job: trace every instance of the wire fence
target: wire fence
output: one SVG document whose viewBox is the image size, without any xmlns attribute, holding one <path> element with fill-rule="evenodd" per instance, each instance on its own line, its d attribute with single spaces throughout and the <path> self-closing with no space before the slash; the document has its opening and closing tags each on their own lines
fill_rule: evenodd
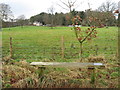
<svg viewBox="0 0 120 90">
<path fill-rule="evenodd" d="M 53 60 L 63 58 L 61 59 L 65 58 L 67 59 L 74 58 L 78 58 L 79 54 L 79 47 L 70 46 L 72 45 L 70 43 L 68 48 L 68 46 L 66 46 L 64 45 L 69 43 L 64 42 L 64 37 L 61 42 L 60 40 L 60 45 L 51 46 L 50 44 L 50 46 L 44 45 L 41 46 L 37 45 L 37 41 L 36 43 L 32 43 L 30 46 L 30 43 L 27 43 L 32 41 L 31 40 L 27 40 L 27 42 L 26 42 L 14 39 L 13 40 L 10 36 L 10 40 L 5 40 L 3 41 L 3 45 L 2 49 L 3 53 L 2 56 L 4 57 L 10 55 L 15 59 L 39 59 L 37 60 L 44 59 L 49 59 Z"/>
<path fill-rule="evenodd" d="M 41 44 L 38 42 L 24 39 L 21 40 L 19 39 L 12 38 L 8 40 L 6 39 L 3 40 L 2 55 L 4 57 L 9 56 L 7 55 L 11 55 L 13 59 L 27 59 L 46 60 L 44 59 L 51 60 L 68 59 L 76 59 L 80 58 L 79 53 L 80 49 L 79 47 L 79 43 L 77 42 L 71 43 L 73 42 L 68 42 L 64 40 L 64 37 L 59 37 L 61 38 L 59 42 L 57 43 L 53 42 L 52 44 L 54 45 L 46 44 Z M 112 54 L 116 54 L 116 47 L 106 46 L 108 47 L 104 46 L 99 46 L 95 44 L 90 44 L 92 45 L 86 46 L 83 47 L 84 51 L 83 57 L 85 58 L 90 56 L 91 55 L 95 55 L 93 56 L 97 55 L 96 56 L 102 53 L 102 54 L 106 54 L 107 56 L 107 54 L 111 55 Z"/>
</svg>

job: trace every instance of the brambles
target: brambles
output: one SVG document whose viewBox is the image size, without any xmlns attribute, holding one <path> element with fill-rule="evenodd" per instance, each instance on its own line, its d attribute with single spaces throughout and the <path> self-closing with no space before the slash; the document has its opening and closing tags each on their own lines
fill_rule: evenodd
<svg viewBox="0 0 120 90">
<path fill-rule="evenodd" d="M 76 37 L 80 44 L 80 47 L 81 51 L 80 49 L 81 61 L 82 59 L 82 53 L 83 55 L 82 45 L 84 41 L 90 40 L 97 37 L 97 31 L 95 29 L 97 28 L 94 26 L 95 25 L 91 26 L 85 30 L 83 30 L 77 25 L 81 25 L 82 24 L 82 20 L 79 16 L 75 16 L 72 21 L 73 21 L 73 24 L 75 32 Z M 96 19 L 98 18 L 91 17 L 89 17 L 89 20 L 90 22 L 98 20 Z"/>
</svg>

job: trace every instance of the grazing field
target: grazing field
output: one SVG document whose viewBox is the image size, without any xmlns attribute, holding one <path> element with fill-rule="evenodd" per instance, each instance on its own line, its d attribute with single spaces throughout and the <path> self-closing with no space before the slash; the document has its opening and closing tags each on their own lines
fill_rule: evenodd
<svg viewBox="0 0 120 90">
<path fill-rule="evenodd" d="M 2 42 L 3 46 L 2 53 L 4 59 L 3 70 L 3 87 L 56 87 L 70 87 L 89 88 L 94 86 L 90 83 L 90 71 L 87 71 L 87 69 L 79 69 L 55 68 L 57 69 L 52 68 L 48 68 L 45 73 L 45 77 L 42 82 L 42 85 L 38 78 L 37 73 L 39 73 L 37 67 L 31 66 L 28 64 L 33 61 L 60 62 L 80 62 L 79 51 L 80 51 L 79 44 L 75 36 L 74 31 L 71 27 L 55 27 L 52 29 L 49 27 L 24 26 L 22 29 L 22 27 L 4 28 L 3 27 L 2 38 Z M 117 82 L 118 76 L 118 62 L 117 58 L 118 52 L 117 54 L 118 46 L 118 31 L 117 27 L 110 27 L 108 28 L 98 28 L 96 29 L 98 33 L 96 38 L 84 43 L 83 46 L 83 61 L 81 62 L 100 62 L 105 64 L 106 65 L 104 69 L 98 68 L 96 70 L 96 75 L 97 81 L 96 79 L 94 87 L 101 88 L 113 88 L 118 86 L 118 80 Z M 8 54 L 10 53 L 9 46 L 10 41 L 9 38 L 12 37 L 12 43 L 13 55 L 12 59 L 8 60 L 5 58 L 10 55 Z M 61 43 L 62 45 L 61 40 L 62 35 L 64 38 L 64 58 L 62 58 Z M 87 27 L 80 27 L 83 29 L 87 29 Z"/>
</svg>

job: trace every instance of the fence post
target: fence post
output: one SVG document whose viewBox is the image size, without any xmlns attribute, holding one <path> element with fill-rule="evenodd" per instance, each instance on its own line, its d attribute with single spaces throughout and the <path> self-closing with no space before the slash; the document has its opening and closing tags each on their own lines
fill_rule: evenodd
<svg viewBox="0 0 120 90">
<path fill-rule="evenodd" d="M 38 67 L 38 76 L 40 84 L 40 87 L 42 87 L 42 82 L 44 78 L 44 72 L 46 68 L 44 67 Z"/>
<path fill-rule="evenodd" d="M 12 37 L 10 37 L 10 58 L 14 57 L 13 56 L 12 44 Z"/>
<path fill-rule="evenodd" d="M 61 53 L 63 59 L 64 57 L 64 36 L 62 36 L 61 39 L 61 48 L 62 52 Z"/>
<path fill-rule="evenodd" d="M 99 51 L 98 45 L 95 45 L 95 54 L 98 55 L 98 49 Z"/>
<path fill-rule="evenodd" d="M 92 88 L 95 88 L 96 86 L 96 78 L 95 71 L 95 67 L 89 67 L 88 69 L 90 73 L 91 71 L 91 79 L 90 83 L 92 84 Z"/>
<path fill-rule="evenodd" d="M 52 50 L 51 55 L 52 60 L 55 60 L 55 57 L 54 52 L 55 54 L 54 50 L 55 50 L 53 46 L 51 52 Z"/>
</svg>

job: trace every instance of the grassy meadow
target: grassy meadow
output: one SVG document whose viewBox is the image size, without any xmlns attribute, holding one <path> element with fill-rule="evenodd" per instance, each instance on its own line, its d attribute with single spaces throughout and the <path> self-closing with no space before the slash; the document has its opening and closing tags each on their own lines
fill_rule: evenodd
<svg viewBox="0 0 120 90">
<path fill-rule="evenodd" d="M 18 88 L 24 87 L 22 88 L 49 87 L 70 87 L 85 88 L 89 88 L 94 86 L 90 83 L 90 70 L 89 72 L 86 68 L 81 69 L 55 68 L 48 68 L 45 72 L 45 76 L 42 82 L 40 82 L 37 73 L 39 73 L 39 70 L 34 66 L 29 66 L 30 62 L 36 61 L 53 62 L 80 62 L 79 51 L 80 51 L 79 44 L 75 36 L 74 30 L 70 27 L 54 27 L 52 30 L 50 27 L 46 27 L 40 26 L 42 27 L 32 26 L 25 26 L 23 27 L 13 27 L 9 29 L 10 28 L 3 28 L 2 35 L 2 52 L 3 58 L 5 58 L 10 55 L 8 54 L 10 53 L 9 46 L 10 41 L 9 38 L 12 37 L 13 56 L 12 59 L 8 60 L 3 59 L 5 60 L 2 62 L 8 62 L 3 64 L 3 87 L 7 88 L 11 87 Z M 118 46 L 118 28 L 116 27 L 111 27 L 107 28 L 98 28 L 96 29 L 98 33 L 96 38 L 93 39 L 89 41 L 84 42 L 83 47 L 83 61 L 81 62 L 98 62 L 103 63 L 106 65 L 104 69 L 98 68 L 96 70 L 96 79 L 94 87 L 99 88 L 113 88 L 118 87 L 118 80 L 117 82 L 118 76 L 118 65 L 117 67 L 118 62 L 117 58 L 118 52 L 117 54 Z M 65 55 L 63 59 L 62 57 L 61 50 L 61 37 L 64 36 L 64 45 L 65 49 L 64 51 Z M 83 29 L 87 29 L 87 27 L 80 27 Z"/>
</svg>

